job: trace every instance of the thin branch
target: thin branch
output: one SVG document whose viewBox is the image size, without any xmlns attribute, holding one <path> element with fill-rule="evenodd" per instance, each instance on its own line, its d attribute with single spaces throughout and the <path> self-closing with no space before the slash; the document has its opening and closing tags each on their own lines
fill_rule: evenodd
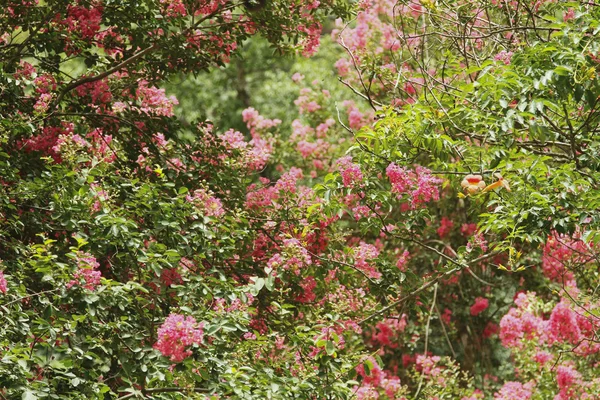
<svg viewBox="0 0 600 400">
<path fill-rule="evenodd" d="M 434 308 L 436 306 L 436 302 L 438 285 L 439 284 L 435 283 L 432 304 L 430 308 L 425 331 L 425 337 L 424 356 L 427 356 L 428 347 L 429 331 L 430 323 Z M 425 374 L 421 373 L 418 387 L 415 396 L 415 400 L 418 399 L 422 386 Z"/>
</svg>

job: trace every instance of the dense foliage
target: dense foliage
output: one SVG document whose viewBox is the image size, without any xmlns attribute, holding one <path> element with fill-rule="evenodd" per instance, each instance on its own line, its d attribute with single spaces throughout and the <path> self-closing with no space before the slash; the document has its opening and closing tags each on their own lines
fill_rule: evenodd
<svg viewBox="0 0 600 400">
<path fill-rule="evenodd" d="M 0 12 L 0 332 L 0 398 L 99 399 L 119 398 L 198 399 L 594 399 L 600 394 L 599 193 L 600 7 L 592 2 L 368 0 L 352 3 L 321 1 L 140 0 L 134 1 L 8 1 Z M 336 26 L 321 53 L 311 59 L 280 58 L 279 53 L 315 56 L 325 26 L 334 20 Z"/>
</svg>

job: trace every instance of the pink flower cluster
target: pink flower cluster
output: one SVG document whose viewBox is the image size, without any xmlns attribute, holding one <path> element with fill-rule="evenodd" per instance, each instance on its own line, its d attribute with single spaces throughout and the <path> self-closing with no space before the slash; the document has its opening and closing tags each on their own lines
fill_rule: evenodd
<svg viewBox="0 0 600 400">
<path fill-rule="evenodd" d="M 79 97 L 91 96 L 91 102 L 95 105 L 100 105 L 109 103 L 113 98 L 108 82 L 107 78 L 96 81 L 85 83 L 77 87 L 75 91 Z"/>
<path fill-rule="evenodd" d="M 75 285 L 80 285 L 85 288 L 92 291 L 100 284 L 101 272 L 97 270 L 99 264 L 95 257 L 94 257 L 88 253 L 82 252 L 78 252 L 76 255 L 76 260 L 78 267 L 77 271 L 73 274 L 73 279 L 66 284 L 67 289 Z"/>
<path fill-rule="evenodd" d="M 494 399 L 497 400 L 528 400 L 532 397 L 533 393 L 534 385 L 532 382 L 526 383 L 525 385 L 519 382 L 514 382 L 506 382 L 499 392 L 495 394 Z"/>
<path fill-rule="evenodd" d="M 317 111 L 322 108 L 320 104 L 311 96 L 313 92 L 310 88 L 303 88 L 300 92 L 300 96 L 293 102 L 298 107 L 300 114 L 313 113 Z"/>
<path fill-rule="evenodd" d="M 0 271 L 0 293 L 1 291 L 4 295 L 7 291 L 7 282 L 4 274 L 3 271 Z"/>
<path fill-rule="evenodd" d="M 389 399 L 406 400 L 405 396 L 400 396 L 401 389 L 403 389 L 399 378 L 388 373 L 381 368 L 373 357 L 369 357 L 368 361 L 369 365 L 368 371 L 365 367 L 366 362 L 356 367 L 356 371 L 362 379 L 361 386 L 355 388 L 355 395 L 357 400 L 376 400 L 380 398 L 380 389 Z"/>
<path fill-rule="evenodd" d="M 422 166 L 417 166 L 413 172 L 405 167 L 401 167 L 392 162 L 386 169 L 386 174 L 392 186 L 392 192 L 397 194 L 400 200 L 403 196 L 407 196 L 413 209 L 418 207 L 433 200 L 436 201 L 440 199 L 439 190 L 439 185 L 443 182 L 439 178 L 432 176 L 430 171 Z"/>
<path fill-rule="evenodd" d="M 256 184 L 252 184 L 248 186 L 247 190 L 245 206 L 250 209 L 262 209 L 274 205 L 279 197 L 279 194 L 273 185 L 269 187 L 269 179 L 262 177 L 261 181 L 262 185 Z"/>
<path fill-rule="evenodd" d="M 408 262 L 410 259 L 410 253 L 406 250 L 404 250 L 400 255 L 397 260 L 396 265 L 400 271 L 406 271 L 406 267 Z"/>
<path fill-rule="evenodd" d="M 219 217 L 225 214 L 225 211 L 222 204 L 221 200 L 213 196 L 211 192 L 205 189 L 198 189 L 194 191 L 192 195 L 187 195 L 186 200 L 190 203 L 194 204 L 205 216 L 214 217 Z"/>
<path fill-rule="evenodd" d="M 149 86 L 149 82 L 145 80 L 139 80 L 136 92 L 137 99 L 140 101 L 140 111 L 149 115 L 172 117 L 174 114 L 173 109 L 175 105 L 179 104 L 179 103 L 175 96 L 171 96 L 167 97 L 164 89 L 160 89 L 153 86 Z"/>
<path fill-rule="evenodd" d="M 378 257 L 380 253 L 378 249 L 374 245 L 365 243 L 361 241 L 358 246 L 354 247 L 353 252 L 354 259 L 354 263 L 355 267 L 364 273 L 368 277 L 374 279 L 379 279 L 382 275 L 376 268 L 372 263 Z"/>
<path fill-rule="evenodd" d="M 474 246 L 475 246 L 479 247 L 482 252 L 486 252 L 488 249 L 488 245 L 487 241 L 484 236 L 483 233 L 479 232 L 475 232 L 471 237 L 466 247 L 469 252 L 473 250 Z"/>
<path fill-rule="evenodd" d="M 474 304 L 470 307 L 470 313 L 473 317 L 478 315 L 487 309 L 489 305 L 489 303 L 488 299 L 481 297 L 477 297 Z"/>
<path fill-rule="evenodd" d="M 299 284 L 302 290 L 300 294 L 296 297 L 296 301 L 303 303 L 309 303 L 313 302 L 316 298 L 316 294 L 313 292 L 317 285 L 316 281 L 313 276 L 308 276 L 302 280 Z"/>
<path fill-rule="evenodd" d="M 298 26 L 298 30 L 305 33 L 306 37 L 301 41 L 301 45 L 303 48 L 302 55 L 306 57 L 310 57 L 316 53 L 319 47 L 320 43 L 320 38 L 322 31 L 322 26 L 319 22 L 315 22 L 308 25 L 303 24 Z"/>
<path fill-rule="evenodd" d="M 186 16 L 187 12 L 185 6 L 181 0 L 160 0 L 161 5 L 165 6 L 164 14 L 169 17 Z"/>
<path fill-rule="evenodd" d="M 258 111 L 251 107 L 242 111 L 243 120 L 251 131 L 253 138 L 256 130 L 263 130 L 275 127 L 281 124 L 282 121 L 278 119 L 267 119 L 260 115 Z"/>
<path fill-rule="evenodd" d="M 36 92 L 42 94 L 49 93 L 57 88 L 56 82 L 53 76 L 49 74 L 43 74 L 35 78 L 34 82 L 35 90 Z"/>
<path fill-rule="evenodd" d="M 441 357 L 437 356 L 430 356 L 422 354 L 416 355 L 416 368 L 419 372 L 427 377 L 435 378 L 439 376 L 442 372 L 442 368 L 437 364 L 441 361 Z"/>
<path fill-rule="evenodd" d="M 296 275 L 300 275 L 301 269 L 312 264 L 312 259 L 305 247 L 301 244 L 299 240 L 293 238 L 283 240 L 283 244 L 281 252 L 274 254 L 267 262 L 267 266 L 275 270 L 283 269 L 284 270 L 288 270 L 292 272 Z M 307 288 L 313 284 L 309 280 L 304 282 Z"/>
<path fill-rule="evenodd" d="M 370 115 L 366 115 L 360 111 L 354 102 L 355 101 L 347 100 L 343 102 L 343 105 L 346 109 L 348 116 L 348 123 L 351 129 L 359 129 L 365 125 L 371 120 L 372 116 Z"/>
<path fill-rule="evenodd" d="M 500 323 L 500 338 L 504 347 L 522 349 L 527 341 L 532 341 L 538 346 L 543 346 L 549 348 L 554 345 L 570 344 L 575 354 L 588 355 L 600 352 L 600 344 L 593 341 L 595 333 L 600 327 L 600 323 L 592 317 L 587 315 L 583 312 L 578 312 L 574 310 L 575 305 L 564 299 L 555 306 L 547 320 L 540 316 L 540 312 L 536 311 L 540 303 L 534 293 L 520 293 L 515 300 L 516 308 L 511 308 L 507 314 L 503 317 Z M 595 308 L 592 304 L 588 304 L 584 306 L 588 310 Z"/>
<path fill-rule="evenodd" d="M 244 136 L 241 132 L 231 129 L 218 136 L 228 150 L 242 150 L 248 148 L 248 141 L 247 143 Z"/>
<path fill-rule="evenodd" d="M 577 398 L 577 386 L 581 385 L 581 374 L 571 366 L 562 365 L 557 368 L 556 373 L 556 378 L 557 384 L 559 388 L 559 396 L 555 397 L 555 400 L 565 400 L 570 399 Z"/>
<path fill-rule="evenodd" d="M 19 66 L 19 68 L 15 71 L 14 75 L 13 75 L 15 79 L 30 79 L 34 78 L 37 72 L 36 71 L 35 67 L 31 64 L 27 62 L 23 61 L 20 61 Z"/>
<path fill-rule="evenodd" d="M 259 136 L 256 132 L 253 138 L 248 142 L 245 141 L 244 135 L 240 132 L 231 129 L 218 136 L 224 144 L 228 154 L 224 154 L 223 158 L 235 151 L 239 151 L 241 154 L 241 161 L 249 170 L 260 170 L 265 166 L 273 151 L 272 145 L 267 141 Z"/>
<path fill-rule="evenodd" d="M 500 61 L 506 65 L 508 65 L 511 63 L 511 59 L 513 55 L 513 52 L 503 50 L 494 56 L 494 60 L 499 61 Z"/>
<path fill-rule="evenodd" d="M 48 109 L 52 99 L 52 95 L 49 93 L 42 93 L 36 102 L 33 107 L 35 112 L 40 114 L 46 112 Z"/>
<path fill-rule="evenodd" d="M 68 132 L 59 135 L 51 151 L 57 155 L 57 157 L 62 157 L 62 153 L 74 148 L 78 150 L 82 149 L 86 150 L 92 156 L 104 162 L 111 163 L 116 159 L 116 153 L 111 149 L 110 145 L 113 139 L 112 135 L 105 135 L 101 129 L 97 128 L 88 133 L 86 137 L 89 141 L 76 134 L 69 135 Z"/>
<path fill-rule="evenodd" d="M 346 187 L 353 187 L 362 181 L 363 177 L 361 170 L 360 165 L 352 162 L 352 156 L 346 156 L 337 160 L 336 163 L 338 169 L 342 177 L 343 185 Z"/>
<path fill-rule="evenodd" d="M 95 183 L 90 183 L 90 187 L 92 195 L 95 200 L 92 206 L 92 210 L 96 212 L 102 208 L 102 204 L 108 200 L 109 200 L 109 195 L 99 184 Z"/>
<path fill-rule="evenodd" d="M 575 17 L 575 11 L 573 8 L 569 8 L 563 17 L 563 21 L 566 22 L 573 20 Z"/>
<path fill-rule="evenodd" d="M 543 250 L 542 261 L 542 269 L 545 276 L 551 280 L 569 286 L 575 286 L 574 275 L 570 269 L 576 266 L 584 264 L 594 260 L 593 254 L 591 254 L 591 249 L 582 240 L 570 238 L 566 236 L 555 233 L 548 238 Z"/>
<path fill-rule="evenodd" d="M 164 356 L 169 357 L 172 362 L 180 362 L 192 354 L 191 350 L 186 348 L 194 344 L 201 344 L 203 339 L 203 324 L 198 322 L 191 316 L 186 317 L 179 314 L 170 314 L 158 330 L 157 334 L 158 339 L 153 347 L 161 352 Z"/>
<path fill-rule="evenodd" d="M 284 173 L 276 183 L 275 185 L 275 189 L 280 192 L 292 193 L 296 193 L 296 189 L 297 181 L 303 177 L 303 173 L 302 170 L 296 167 L 292 167 L 288 172 Z"/>
<path fill-rule="evenodd" d="M 391 318 L 381 321 L 376 324 L 375 331 L 371 338 L 374 344 L 393 349 L 399 346 L 398 335 L 404 331 L 407 325 L 407 314 L 402 314 L 401 318 Z"/>
<path fill-rule="evenodd" d="M 515 301 L 518 307 L 510 309 L 508 313 L 501 319 L 500 326 L 500 332 L 499 336 L 504 346 L 508 348 L 522 348 L 524 340 L 539 340 L 544 333 L 543 327 L 544 327 L 543 319 L 535 314 L 531 309 L 530 305 L 535 302 L 535 293 L 524 294 L 520 292 Z"/>
<path fill-rule="evenodd" d="M 66 28 L 71 32 L 76 32 L 80 34 L 83 39 L 92 39 L 100 29 L 102 21 L 102 16 L 103 8 L 99 6 L 88 8 L 81 6 L 69 5 L 67 12 L 67 18 L 60 22 L 68 27 Z"/>
<path fill-rule="evenodd" d="M 249 143 L 251 147 L 248 152 L 247 159 L 248 159 L 247 164 L 249 169 L 254 170 L 259 170 L 263 169 L 270 157 L 273 152 L 273 147 L 268 141 L 257 136 L 255 136 Z"/>
<path fill-rule="evenodd" d="M 454 225 L 454 223 L 450 219 L 446 217 L 442 217 L 441 221 L 440 222 L 440 226 L 437 230 L 438 236 L 442 239 L 446 237 L 451 231 Z"/>
<path fill-rule="evenodd" d="M 65 122 L 63 121 L 61 126 L 57 127 L 49 126 L 43 128 L 41 133 L 28 139 L 24 140 L 21 144 L 26 152 L 36 151 L 53 158 L 55 162 L 61 162 L 62 160 L 61 155 L 54 149 L 62 135 L 67 136 L 72 135 L 74 128 L 74 124 Z"/>
<path fill-rule="evenodd" d="M 328 143 L 322 139 L 318 139 L 313 142 L 302 140 L 297 144 L 296 149 L 301 155 L 303 159 L 314 158 L 321 157 L 326 154 L 329 147 Z M 315 165 L 316 169 L 317 167 L 316 163 Z"/>
</svg>

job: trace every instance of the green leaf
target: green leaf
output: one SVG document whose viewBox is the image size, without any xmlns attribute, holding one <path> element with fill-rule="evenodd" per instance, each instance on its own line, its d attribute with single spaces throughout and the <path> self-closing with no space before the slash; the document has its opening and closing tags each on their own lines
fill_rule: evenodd
<svg viewBox="0 0 600 400">
<path fill-rule="evenodd" d="M 22 400 L 37 400 L 38 398 L 38 396 L 31 391 L 29 390 L 28 390 L 24 392 L 21 397 Z"/>
<path fill-rule="evenodd" d="M 326 353 L 330 356 L 331 356 L 335 353 L 336 349 L 334 343 L 331 341 L 327 341 L 325 347 Z"/>
</svg>

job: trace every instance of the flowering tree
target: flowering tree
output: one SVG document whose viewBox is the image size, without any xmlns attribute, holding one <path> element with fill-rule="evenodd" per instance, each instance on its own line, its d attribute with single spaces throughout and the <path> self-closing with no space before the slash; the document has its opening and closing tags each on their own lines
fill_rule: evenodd
<svg viewBox="0 0 600 400">
<path fill-rule="evenodd" d="M 427 277 L 423 286 L 433 288 L 425 318 L 425 340 L 412 348 L 420 352 L 435 348 L 435 353 L 453 355 L 463 368 L 479 374 L 482 393 L 467 398 L 491 397 L 494 386 L 503 386 L 493 397 L 502 399 L 559 398 L 592 398 L 596 392 L 598 315 L 596 309 L 598 220 L 592 210 L 597 202 L 596 131 L 597 101 L 600 94 L 597 77 L 599 45 L 593 33 L 599 16 L 596 4 L 515 1 L 511 2 L 374 2 L 363 2 L 354 24 L 340 23 L 336 36 L 348 55 L 336 63 L 341 82 L 360 97 L 377 113 L 377 121 L 368 127 L 351 127 L 357 143 L 353 146 L 357 164 L 365 177 L 358 192 L 371 213 L 365 225 L 415 246 L 408 249 L 412 259 L 407 272 Z M 515 361 L 515 375 L 501 365 L 506 358 L 490 339 L 497 333 Z M 429 184 L 442 177 L 445 190 L 439 194 L 429 191 Z M 435 211 L 424 210 L 419 201 L 436 201 Z M 435 320 L 444 329 L 433 337 L 429 328 Z M 408 299 L 402 298 L 382 309 L 389 312 Z M 391 188 L 382 182 L 384 168 Z M 457 310 L 460 300 L 471 303 Z M 506 311 L 514 296 L 516 307 Z M 444 286 L 435 283 L 450 276 Z"/>
<path fill-rule="evenodd" d="M 298 73 L 289 78 L 299 87 L 289 122 L 269 118 L 250 106 L 242 112 L 243 131 L 197 121 L 185 129 L 192 133 L 184 137 L 173 111 L 179 101 L 158 85 L 173 73 L 202 71 L 228 62 L 241 42 L 258 33 L 279 50 L 296 50 L 307 56 L 315 53 L 326 14 L 348 17 L 348 6 L 329 2 L 192 1 L 96 2 L 11 2 L 0 15 L 4 33 L 0 47 L 2 105 L 0 219 L 0 311 L 5 322 L 0 329 L 0 396 L 7 398 L 175 398 L 542 399 L 593 398 L 598 391 L 598 252 L 596 104 L 600 91 L 596 74 L 600 45 L 595 38 L 600 12 L 594 3 L 425 1 L 359 1 L 354 19 L 340 20 L 333 36 L 347 54 L 334 65 L 349 98 L 336 100 L 321 82 Z"/>
</svg>

